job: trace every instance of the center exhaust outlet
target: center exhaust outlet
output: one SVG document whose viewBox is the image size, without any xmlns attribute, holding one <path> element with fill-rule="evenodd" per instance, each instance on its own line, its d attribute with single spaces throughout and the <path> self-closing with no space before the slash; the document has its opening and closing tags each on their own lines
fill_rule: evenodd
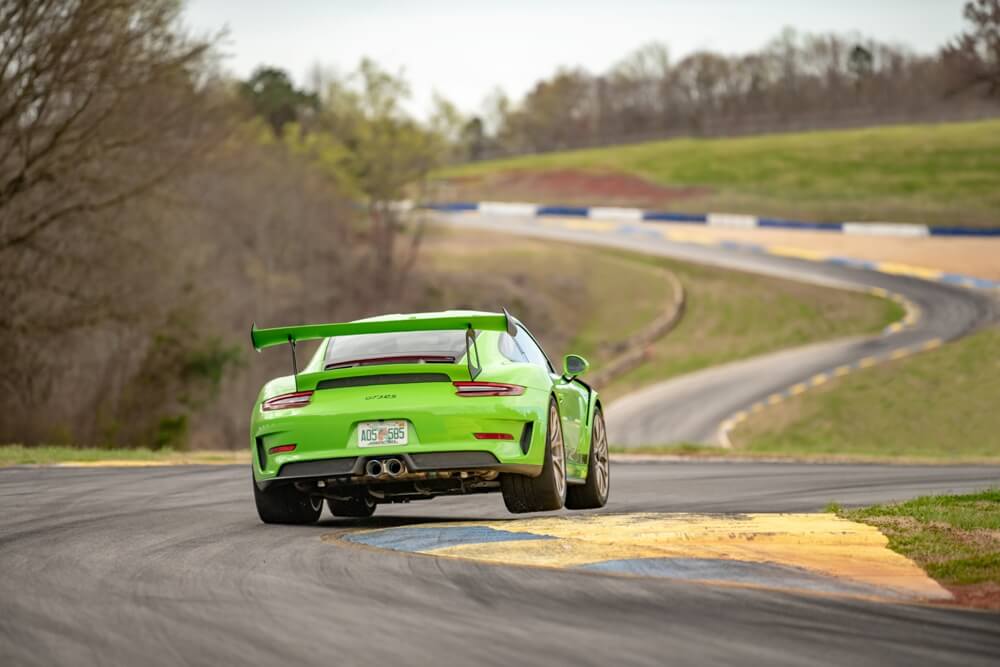
<svg viewBox="0 0 1000 667">
<path fill-rule="evenodd" d="M 365 471 L 368 476 L 373 477 L 378 477 L 382 475 L 383 471 L 383 466 L 382 462 L 376 459 L 368 461 L 365 466 Z"/>
</svg>

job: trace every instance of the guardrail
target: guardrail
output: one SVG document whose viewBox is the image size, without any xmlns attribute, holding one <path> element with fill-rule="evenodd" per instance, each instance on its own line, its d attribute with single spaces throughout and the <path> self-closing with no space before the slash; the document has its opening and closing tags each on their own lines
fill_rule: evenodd
<svg viewBox="0 0 1000 667">
<path fill-rule="evenodd" d="M 447 212 L 478 211 L 482 213 L 511 216 L 538 217 L 550 216 L 587 218 L 625 222 L 665 222 L 687 224 L 701 224 L 713 227 L 744 228 L 776 228 L 788 230 L 822 231 L 855 235 L 911 237 L 934 236 L 955 236 L 1000 237 L 1000 228 L 930 226 L 921 224 L 885 222 L 857 222 L 805 221 L 726 213 L 685 213 L 649 210 L 635 208 L 595 207 L 509 202 L 440 202 L 424 205 L 429 209 Z"/>
</svg>

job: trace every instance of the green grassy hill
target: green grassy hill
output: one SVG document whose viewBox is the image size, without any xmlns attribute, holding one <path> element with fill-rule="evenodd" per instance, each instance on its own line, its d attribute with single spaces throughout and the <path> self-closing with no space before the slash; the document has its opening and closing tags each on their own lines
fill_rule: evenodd
<svg viewBox="0 0 1000 667">
<path fill-rule="evenodd" d="M 950 463 L 966 461 L 1000 461 L 1000 414 L 994 406 L 1000 391 L 1000 329 L 990 328 L 935 350 L 850 375 L 790 399 L 750 417 L 731 434 L 737 453 L 789 456 L 837 456 L 878 459 L 908 459 Z"/>
<path fill-rule="evenodd" d="M 453 183 L 452 192 L 467 197 L 523 198 L 526 193 L 521 178 L 518 186 L 504 187 L 504 174 L 569 170 L 611 172 L 630 175 L 664 187 L 663 200 L 671 210 L 739 212 L 810 219 L 911 221 L 937 224 L 991 226 L 1000 225 L 1000 119 L 978 122 L 877 127 L 867 129 L 783 134 L 717 139 L 681 139 L 520 157 L 458 166 L 441 171 L 438 176 Z M 544 197 L 555 203 L 568 195 L 553 186 Z M 671 197 L 670 188 L 697 188 L 679 197 Z M 604 204 L 577 195 L 572 198 L 581 203 Z M 617 203 L 628 203 L 626 195 Z"/>
</svg>

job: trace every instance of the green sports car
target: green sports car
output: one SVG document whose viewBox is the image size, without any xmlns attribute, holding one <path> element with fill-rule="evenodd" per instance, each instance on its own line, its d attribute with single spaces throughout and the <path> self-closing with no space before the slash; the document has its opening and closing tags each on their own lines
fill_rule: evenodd
<svg viewBox="0 0 1000 667">
<path fill-rule="evenodd" d="M 597 392 L 578 378 L 589 366 L 579 355 L 567 355 L 559 374 L 528 330 L 505 310 L 501 313 L 462 311 L 383 316 L 351 322 L 250 330 L 254 349 L 289 343 L 292 351 L 293 374 L 270 381 L 261 390 L 251 416 L 253 491 L 259 516 L 264 523 L 312 523 L 320 517 L 324 498 L 334 516 L 369 517 L 379 504 L 427 499 L 442 495 L 501 492 L 507 508 L 514 513 L 604 507 L 609 493 L 609 460 L 605 426 Z M 313 359 L 299 372 L 294 352 L 298 341 L 322 339 Z"/>
</svg>

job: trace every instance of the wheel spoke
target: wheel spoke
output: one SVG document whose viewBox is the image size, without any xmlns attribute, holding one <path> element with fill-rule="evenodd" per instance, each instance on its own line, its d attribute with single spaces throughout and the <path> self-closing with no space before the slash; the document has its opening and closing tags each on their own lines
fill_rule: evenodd
<svg viewBox="0 0 1000 667">
<path fill-rule="evenodd" d="M 562 496 L 566 484 L 565 461 L 565 455 L 561 427 L 558 413 L 553 406 L 550 412 L 549 431 L 551 435 L 550 450 L 557 492 Z"/>
<path fill-rule="evenodd" d="M 603 417 L 599 416 L 595 424 L 594 441 L 592 447 L 593 458 L 596 470 L 596 484 L 598 492 L 601 497 L 606 497 L 608 492 L 609 484 L 609 460 L 608 447 L 605 427 Z"/>
</svg>

